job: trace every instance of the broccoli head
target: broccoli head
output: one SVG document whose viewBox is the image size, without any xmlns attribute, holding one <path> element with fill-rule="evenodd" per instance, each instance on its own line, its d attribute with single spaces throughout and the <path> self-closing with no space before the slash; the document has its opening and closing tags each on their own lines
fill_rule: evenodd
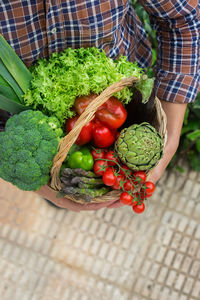
<svg viewBox="0 0 200 300">
<path fill-rule="evenodd" d="M 63 134 L 59 121 L 54 117 L 47 117 L 42 112 L 38 111 L 27 110 L 15 115 L 8 120 L 4 132 L 0 132 L 0 177 L 5 180 L 10 182 L 19 188 L 27 191 L 40 189 L 40 187 L 48 182 L 50 177 L 50 172 L 55 154 L 57 153 L 58 145 L 60 138 Z"/>
</svg>

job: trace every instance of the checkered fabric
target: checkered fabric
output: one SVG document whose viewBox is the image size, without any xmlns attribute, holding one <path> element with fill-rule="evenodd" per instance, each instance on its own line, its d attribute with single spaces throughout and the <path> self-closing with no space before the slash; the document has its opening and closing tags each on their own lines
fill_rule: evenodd
<svg viewBox="0 0 200 300">
<path fill-rule="evenodd" d="M 150 16 L 151 22 L 157 33 L 158 47 L 158 61 L 156 69 L 156 84 L 157 96 L 161 99 L 179 103 L 188 102 L 193 102 L 198 91 L 200 80 L 200 1 L 196 0 L 176 0 L 150 1 L 140 0 L 141 4 L 145 7 Z"/>
<path fill-rule="evenodd" d="M 94 46 L 104 50 L 108 56 L 114 59 L 123 54 L 131 61 L 137 60 L 140 66 L 144 68 L 149 67 L 151 60 L 151 47 L 141 23 L 135 13 L 128 0 L 44 0 L 0 0 L 0 31 L 28 67 L 40 57 L 48 57 L 52 52 L 61 51 L 68 47 L 76 48 Z M 140 0 L 142 4 L 149 13 L 151 21 L 157 32 L 158 42 L 158 62 L 155 70 L 156 82 L 156 93 L 159 98 L 168 101 L 181 103 L 194 101 L 198 91 L 200 70 L 199 66 L 200 38 L 199 4 L 197 0 L 188 1 L 184 0 L 156 0 L 150 1 Z"/>
</svg>

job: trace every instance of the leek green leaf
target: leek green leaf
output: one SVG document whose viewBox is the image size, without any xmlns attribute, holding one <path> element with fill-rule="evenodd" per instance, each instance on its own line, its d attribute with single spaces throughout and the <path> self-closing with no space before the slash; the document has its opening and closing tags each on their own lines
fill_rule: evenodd
<svg viewBox="0 0 200 300">
<path fill-rule="evenodd" d="M 6 110 L 7 111 L 13 114 L 16 114 L 22 111 L 30 109 L 30 108 L 21 104 L 16 102 L 16 101 L 10 99 L 1 94 L 0 95 L 0 109 Z"/>
<path fill-rule="evenodd" d="M 10 86 L 7 86 L 1 85 L 1 81 L 0 84 L 0 94 L 1 94 L 7 98 L 11 99 L 16 102 L 19 103 L 21 103 L 18 98 L 14 91 L 13 90 Z"/>
<path fill-rule="evenodd" d="M 8 82 L 0 75 L 0 85 L 7 86 L 9 86 Z"/>
<path fill-rule="evenodd" d="M 3 76 L 4 81 L 6 81 L 7 82 L 9 86 L 11 86 L 17 95 L 19 100 L 21 101 L 19 102 L 22 102 L 22 98 L 23 92 L 18 85 L 14 79 L 8 71 L 5 66 L 1 60 L 0 58 L 0 71 L 1 79 Z M 2 79 L 1 80 L 2 82 Z"/>
<path fill-rule="evenodd" d="M 0 75 L 0 94 L 4 95 L 6 97 L 16 101 L 16 102 L 20 103 L 20 102 L 16 94 L 12 88 L 4 78 Z"/>
<path fill-rule="evenodd" d="M 31 79 L 32 79 L 32 76 L 30 72 L 12 48 L 7 42 L 1 34 L 0 37 L 0 57 L 3 63 L 7 69 L 13 77 L 23 91 L 24 93 L 29 88 Z"/>
</svg>

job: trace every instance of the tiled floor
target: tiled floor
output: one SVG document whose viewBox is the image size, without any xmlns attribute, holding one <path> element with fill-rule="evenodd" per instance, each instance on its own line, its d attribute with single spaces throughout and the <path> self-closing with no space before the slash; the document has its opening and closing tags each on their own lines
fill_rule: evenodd
<svg viewBox="0 0 200 300">
<path fill-rule="evenodd" d="M 86 212 L 76 213 L 52 207 L 33 193 L 19 191 L 18 189 L 0 180 L 0 300 L 128 300 L 200 300 L 200 175 L 190 170 L 186 167 L 186 171 L 182 174 L 175 172 L 166 172 L 158 186 L 155 195 L 149 202 L 146 212 L 142 215 L 134 215 L 129 207 L 114 209 L 104 209 L 94 212 Z"/>
</svg>

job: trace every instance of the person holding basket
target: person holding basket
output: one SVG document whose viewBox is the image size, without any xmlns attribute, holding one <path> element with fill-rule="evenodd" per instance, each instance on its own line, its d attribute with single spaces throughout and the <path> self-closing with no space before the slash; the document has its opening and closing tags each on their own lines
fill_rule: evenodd
<svg viewBox="0 0 200 300">
<path fill-rule="evenodd" d="M 117 58 L 122 54 L 130 61 L 137 61 L 140 67 L 147 68 L 151 65 L 152 56 L 150 44 L 140 21 L 128 0 L 96 0 L 80 0 L 68 1 L 64 0 L 10 1 L 2 0 L 0 6 L 0 32 L 26 65 L 29 66 L 42 57 L 48 57 L 54 52 L 60 52 L 67 48 L 96 47 L 105 51 L 107 56 L 113 59 Z M 176 151 L 178 146 L 185 112 L 187 104 L 194 101 L 199 89 L 199 83 L 200 69 L 199 65 L 200 53 L 200 19 L 199 4 L 197 0 L 191 1 L 175 0 L 153 1 L 139 0 L 148 13 L 152 24 L 155 29 L 158 43 L 158 54 L 155 70 L 154 92 L 159 99 L 167 118 L 167 128 L 168 136 L 163 157 L 150 175 L 150 180 L 155 183 L 159 180 Z M 56 193 L 47 186 L 43 186 L 37 193 L 60 207 L 75 211 L 88 210 L 95 210 L 105 207 L 118 207 L 122 205 L 118 199 L 100 204 L 90 204 L 84 205 L 73 202 L 65 198 L 56 198 Z"/>
</svg>

